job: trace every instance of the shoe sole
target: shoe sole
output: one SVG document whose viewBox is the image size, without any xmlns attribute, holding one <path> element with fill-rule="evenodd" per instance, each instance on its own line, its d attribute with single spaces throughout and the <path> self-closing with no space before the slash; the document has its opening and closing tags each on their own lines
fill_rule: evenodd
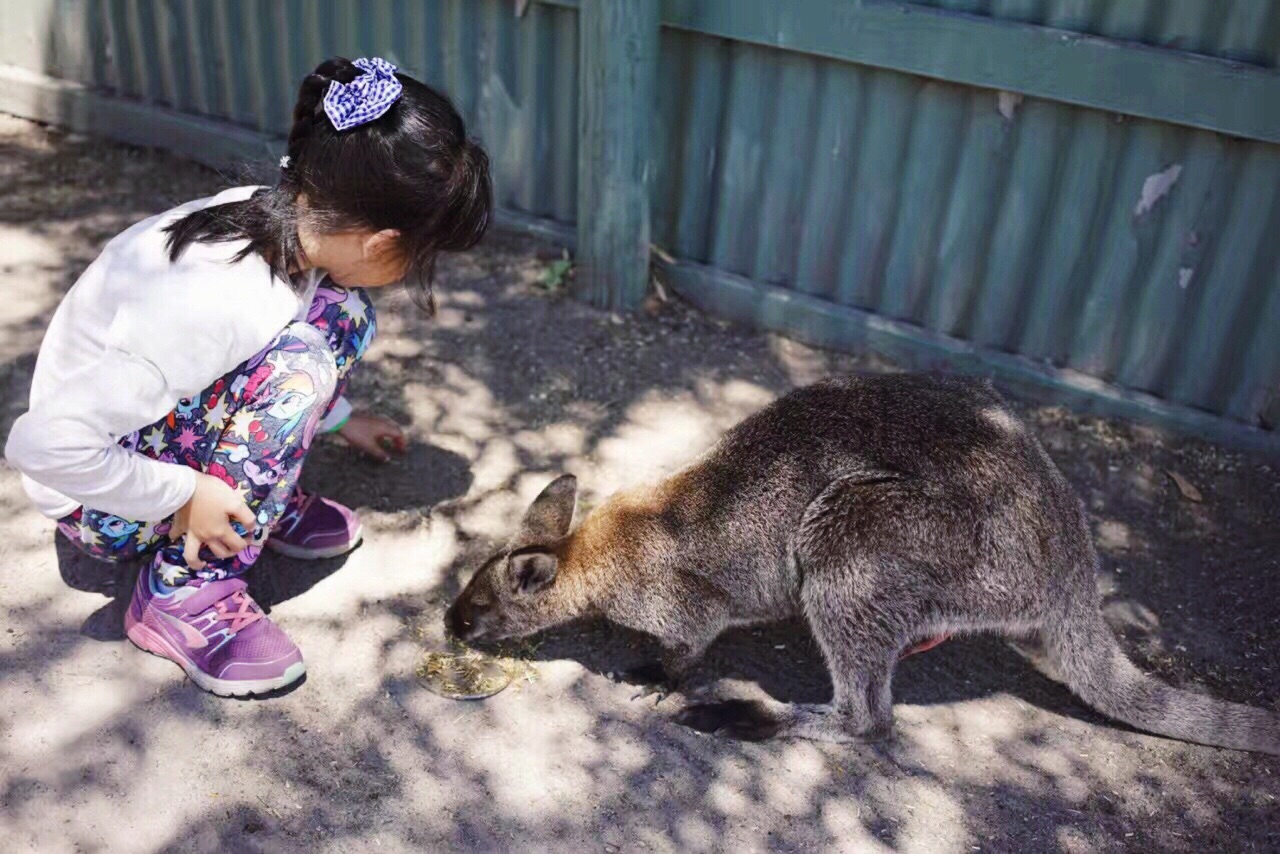
<svg viewBox="0 0 1280 854">
<path fill-rule="evenodd" d="M 261 680 L 223 680 L 209 675 L 196 668 L 175 648 L 169 640 L 140 622 L 135 622 L 126 628 L 126 635 L 133 644 L 142 650 L 177 664 L 192 682 L 205 691 L 224 697 L 237 697 L 264 694 L 284 688 L 300 679 L 305 673 L 305 662 L 299 661 L 287 668 L 280 676 Z"/>
<path fill-rule="evenodd" d="M 353 538 L 349 543 L 324 549 L 309 549 L 284 543 L 268 538 L 265 545 L 276 552 L 292 558 L 306 560 L 316 560 L 337 557 L 352 551 L 362 543 L 362 527 L 359 527 Z"/>
</svg>

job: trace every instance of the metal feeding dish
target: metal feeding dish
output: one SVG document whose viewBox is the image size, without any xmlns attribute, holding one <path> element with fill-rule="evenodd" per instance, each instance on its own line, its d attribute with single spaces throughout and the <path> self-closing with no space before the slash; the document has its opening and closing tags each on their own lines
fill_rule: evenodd
<svg viewBox="0 0 1280 854">
<path fill-rule="evenodd" d="M 495 695 L 510 685 L 513 679 L 512 671 L 500 661 L 471 650 L 459 653 L 429 652 L 424 655 L 416 670 L 417 679 L 425 688 L 441 696 L 456 700 L 479 700 Z"/>
</svg>

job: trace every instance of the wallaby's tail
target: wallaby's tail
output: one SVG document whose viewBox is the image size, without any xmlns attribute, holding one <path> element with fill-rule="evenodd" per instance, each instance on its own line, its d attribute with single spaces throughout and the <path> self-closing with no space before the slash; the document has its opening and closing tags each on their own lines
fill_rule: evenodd
<svg viewBox="0 0 1280 854">
<path fill-rule="evenodd" d="M 1128 659 L 1094 603 L 1072 609 L 1065 619 L 1043 628 L 1047 651 L 1067 685 L 1083 700 L 1104 714 L 1148 732 L 1196 743 L 1280 755 L 1280 713 L 1226 701 L 1172 687 L 1142 672 Z"/>
</svg>

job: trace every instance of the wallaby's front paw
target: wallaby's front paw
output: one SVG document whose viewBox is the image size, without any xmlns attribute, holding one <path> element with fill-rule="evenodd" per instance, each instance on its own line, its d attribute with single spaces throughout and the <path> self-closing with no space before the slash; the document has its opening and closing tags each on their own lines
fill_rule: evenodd
<svg viewBox="0 0 1280 854">
<path fill-rule="evenodd" d="M 639 691 L 631 697 L 632 701 L 646 698 L 650 696 L 656 696 L 655 706 L 660 703 L 672 692 L 674 686 L 670 685 L 666 671 L 661 662 L 651 662 L 623 671 L 613 678 L 619 682 L 639 686 Z"/>
<path fill-rule="evenodd" d="M 772 715 L 758 701 L 744 700 L 730 700 L 721 702 L 693 704 L 685 708 L 673 718 L 679 724 L 703 732 L 725 735 L 732 738 L 749 741 L 761 741 L 774 737 L 781 730 L 781 721 Z"/>
<path fill-rule="evenodd" d="M 670 689 L 664 684 L 646 684 L 640 686 L 638 691 L 632 695 L 631 700 L 633 701 L 645 699 L 651 696 L 655 696 L 654 706 L 658 705 L 670 695 Z"/>
</svg>

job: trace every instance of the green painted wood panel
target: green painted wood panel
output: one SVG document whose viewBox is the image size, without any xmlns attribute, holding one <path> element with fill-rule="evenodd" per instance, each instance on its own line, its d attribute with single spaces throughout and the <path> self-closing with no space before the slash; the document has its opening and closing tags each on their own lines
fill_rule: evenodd
<svg viewBox="0 0 1280 854">
<path fill-rule="evenodd" d="M 100 87 L 119 96 L 233 122 L 243 127 L 272 134 L 285 134 L 296 86 L 304 74 L 324 56 L 380 54 L 449 94 L 493 156 L 495 192 L 502 206 L 566 223 L 574 221 L 577 175 L 577 14 L 572 10 L 535 2 L 520 19 L 504 0 L 87 0 L 36 0 L 0 4 L 0 60 L 54 77 Z"/>
<path fill-rule="evenodd" d="M 1124 39 L 1153 47 L 1179 50 L 1267 67 L 1276 67 L 1276 37 L 1280 30 L 1280 5 L 1269 0 L 1105 0 L 1021 0 L 1017 4 L 993 3 L 989 13 L 1002 19 L 1056 27 L 1103 37 Z M 913 5 L 980 13 L 971 0 L 908 0 Z"/>
<path fill-rule="evenodd" d="M 1257 331 L 1273 289 L 1270 200 L 1280 196 L 1280 178 L 1258 165 L 1280 155 L 1277 146 L 1116 114 L 954 85 L 857 65 L 813 60 L 798 64 L 784 51 L 672 30 L 664 30 L 662 56 L 677 64 L 694 55 L 727 83 L 661 102 L 663 133 L 682 140 L 688 127 L 717 158 L 711 186 L 694 190 L 696 200 L 711 199 L 709 241 L 689 240 L 688 220 L 657 222 L 654 238 L 690 262 L 855 309 L 868 310 L 995 352 L 1023 354 L 1050 369 L 1068 369 L 1126 388 L 1258 425 L 1276 393 L 1277 364 L 1265 361 L 1280 327 Z M 1075 10 L 1115 32 L 1140 31 L 1148 22 L 1141 8 L 1105 4 Z M 656 193 L 688 208 L 683 171 L 660 170 Z M 762 212 L 762 199 L 781 176 L 788 187 L 803 189 L 799 207 L 787 198 L 778 211 Z M 795 127 L 810 130 L 809 149 L 796 145 Z M 1173 167 L 1178 177 L 1162 189 L 1160 175 Z M 805 92 L 800 100 L 777 93 Z M 711 126 L 719 141 L 707 145 Z"/>
<path fill-rule="evenodd" d="M 1107 11 L 1115 17 L 1117 37 L 1104 39 L 1075 31 L 895 0 L 807 0 L 803 3 L 782 3 L 753 0 L 710 2 L 703 0 L 664 0 L 662 21 L 666 25 L 740 41 L 989 88 L 1006 89 L 1038 97 L 1280 143 L 1280 127 L 1272 118 L 1280 109 L 1280 76 L 1269 66 L 1238 62 L 1178 49 L 1155 48 L 1125 39 L 1145 32 L 1153 15 L 1144 0 L 1117 2 Z M 1209 32 L 1219 32 L 1213 16 Z"/>
</svg>

